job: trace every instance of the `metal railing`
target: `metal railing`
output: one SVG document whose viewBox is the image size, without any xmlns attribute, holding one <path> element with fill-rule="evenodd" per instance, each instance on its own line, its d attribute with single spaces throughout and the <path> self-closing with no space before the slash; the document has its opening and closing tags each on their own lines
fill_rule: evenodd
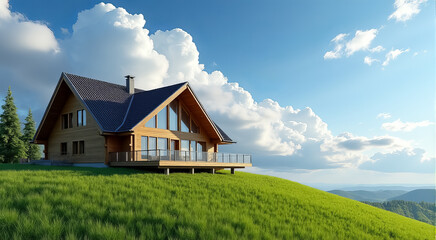
<svg viewBox="0 0 436 240">
<path fill-rule="evenodd" d="M 208 162 L 233 163 L 252 163 L 252 159 L 251 155 L 246 154 L 242 154 L 214 152 L 195 152 L 191 151 L 171 150 L 162 150 L 159 149 L 155 150 L 144 150 L 121 152 L 109 152 L 109 162 L 119 162 L 142 161 L 159 161 L 163 160 L 172 161 L 185 161 Z"/>
</svg>

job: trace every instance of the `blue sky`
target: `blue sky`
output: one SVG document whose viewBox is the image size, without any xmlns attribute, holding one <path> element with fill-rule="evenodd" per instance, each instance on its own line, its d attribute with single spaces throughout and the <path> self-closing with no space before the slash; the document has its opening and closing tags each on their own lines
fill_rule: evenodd
<svg viewBox="0 0 436 240">
<path fill-rule="evenodd" d="M 409 4 L 396 6 L 393 1 L 217 1 L 213 2 L 191 1 L 110 1 L 115 8 L 124 8 L 128 14 L 142 14 L 156 51 L 168 58 L 170 77 L 173 70 L 184 58 L 170 58 L 167 53 L 168 45 L 157 43 L 168 37 L 181 37 L 181 33 L 161 34 L 160 38 L 153 37 L 158 30 L 164 31 L 180 28 L 193 39 L 183 40 L 197 48 L 192 53 L 199 53 L 199 63 L 204 65 L 204 71 L 210 74 L 214 71 L 219 71 L 227 78 L 229 83 L 236 82 L 243 88 L 238 94 L 233 90 L 234 99 L 245 99 L 248 92 L 257 105 L 270 98 L 284 108 L 291 106 L 294 110 L 308 107 L 327 126 L 315 125 L 317 143 L 309 144 L 311 135 L 292 126 L 309 125 L 316 120 L 293 113 L 289 116 L 278 110 L 267 117 L 269 122 L 265 123 L 261 116 L 274 107 L 256 108 L 249 114 L 256 114 L 259 120 L 250 122 L 254 129 L 266 127 L 271 129 L 251 135 L 234 126 L 243 126 L 233 123 L 244 121 L 223 114 L 225 107 L 210 110 L 212 115 L 239 138 L 240 144 L 224 149 L 230 151 L 252 151 L 259 163 L 256 172 L 270 174 L 308 183 L 323 182 L 329 175 L 342 173 L 344 177 L 332 183 L 346 182 L 348 173 L 358 171 L 359 180 L 354 183 L 365 183 L 367 174 L 379 176 L 380 183 L 411 183 L 430 184 L 435 182 L 430 173 L 399 171 L 390 175 L 381 169 L 357 170 L 366 161 L 374 161 L 384 154 L 390 154 L 399 160 L 399 165 L 408 166 L 413 161 L 420 166 L 418 149 L 424 149 L 427 162 L 434 168 L 435 123 L 435 7 L 433 1 L 404 1 Z M 41 81 L 42 85 L 53 86 L 62 70 L 86 74 L 106 80 L 101 66 L 93 66 L 96 71 L 79 69 L 73 57 L 63 57 L 62 54 L 74 56 L 74 46 L 89 47 L 78 44 L 87 37 L 74 31 L 73 26 L 77 21 L 79 12 L 94 8 L 98 1 L 12 1 L 8 2 L 10 12 L 23 14 L 26 18 L 16 21 L 32 21 L 45 26 L 53 32 L 56 43 L 50 47 L 58 49 L 62 57 L 47 60 L 46 64 L 59 65 L 56 69 L 44 69 L 44 76 L 54 79 Z M 4 70 L 8 65 L 0 61 L 0 72 L 15 79 L 18 105 L 23 109 L 30 107 L 36 111 L 36 120 L 40 118 L 48 96 L 38 96 L 39 101 L 18 100 L 18 96 L 25 94 L 27 90 L 23 89 L 25 74 Z M 286 163 L 320 157 L 311 150 L 323 148 L 336 149 L 330 154 L 321 154 L 320 160 L 303 167 Z M 268 141 L 268 134 L 281 140 L 273 148 L 261 143 L 252 149 L 242 143 L 248 137 L 261 141 Z M 369 33 L 372 28 L 375 33 L 372 40 L 367 39 L 353 44 L 358 50 L 351 52 L 347 47 L 358 32 Z M 343 48 L 336 59 L 325 58 L 326 53 L 334 50 L 340 43 Z M 360 152 L 346 148 L 337 148 L 353 141 L 362 145 Z M 99 53 L 116 52 L 118 45 L 91 56 L 99 60 Z M 390 61 L 386 62 L 387 54 L 396 50 L 401 52 Z M 373 140 L 387 139 L 393 143 L 382 145 L 375 145 Z M 100 27 L 110 41 L 112 29 Z M 348 35 L 336 43 L 331 40 L 340 34 Z M 376 60 L 370 65 L 364 63 L 365 56 Z M 325 161 L 336 166 L 325 170 Z M 163 79 L 160 84 L 171 83 L 176 80 Z M 231 85 L 219 85 L 224 93 Z M 399 8 L 405 15 L 393 15 Z M 382 113 L 388 114 L 389 118 L 376 117 Z M 297 136 L 303 135 L 304 140 L 294 141 Z M 143 75 L 152 72 L 157 74 L 160 70 L 153 69 Z M 201 95 L 201 90 L 204 83 L 197 83 Z M 284 135 L 271 134 L 280 130 Z M 8 29 L 0 29 L 0 33 L 7 33 Z M 13 84 L 6 81 L 0 87 Z M 274 121 L 275 113 L 281 121 Z M 314 181 L 308 181 L 308 176 L 312 176 Z M 374 49 L 380 45 L 381 52 Z M 195 76 L 192 82 L 200 81 Z M 246 103 L 240 100 L 239 107 Z M 294 130 L 301 133 L 294 136 Z M 276 126 L 284 124 L 285 128 Z"/>
</svg>

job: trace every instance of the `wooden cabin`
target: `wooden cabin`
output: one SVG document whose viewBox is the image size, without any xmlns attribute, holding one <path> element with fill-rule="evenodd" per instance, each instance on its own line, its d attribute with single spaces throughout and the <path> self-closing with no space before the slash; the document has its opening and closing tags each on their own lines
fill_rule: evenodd
<svg viewBox="0 0 436 240">
<path fill-rule="evenodd" d="M 35 135 L 33 143 L 44 145 L 44 154 L 46 160 L 74 163 L 103 163 L 110 166 L 163 168 L 168 174 L 170 168 L 188 168 L 193 172 L 195 168 L 214 169 L 231 168 L 233 173 L 235 168 L 243 168 L 251 165 L 251 156 L 244 154 L 228 154 L 218 152 L 219 145 L 235 143 L 208 115 L 187 82 L 146 91 L 141 89 L 134 88 L 134 77 L 126 75 L 126 86 L 119 85 L 66 73 L 62 73 L 60 78 Z"/>
</svg>

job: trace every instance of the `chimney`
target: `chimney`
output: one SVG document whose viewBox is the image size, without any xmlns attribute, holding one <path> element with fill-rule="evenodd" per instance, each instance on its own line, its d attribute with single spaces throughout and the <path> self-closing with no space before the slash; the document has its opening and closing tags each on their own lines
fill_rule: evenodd
<svg viewBox="0 0 436 240">
<path fill-rule="evenodd" d="M 126 77 L 125 75 L 126 81 L 126 91 L 130 94 L 134 94 L 134 76 L 128 75 Z"/>
</svg>

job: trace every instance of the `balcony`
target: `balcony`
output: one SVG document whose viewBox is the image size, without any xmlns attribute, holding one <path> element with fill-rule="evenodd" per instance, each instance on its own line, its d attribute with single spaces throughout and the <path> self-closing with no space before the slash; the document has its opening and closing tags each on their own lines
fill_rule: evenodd
<svg viewBox="0 0 436 240">
<path fill-rule="evenodd" d="M 206 152 L 178 151 L 180 150 L 138 150 L 140 151 L 126 152 L 109 152 L 109 166 L 136 166 L 164 168 L 203 168 L 208 169 L 231 168 L 231 169 L 238 168 L 243 168 L 252 166 L 252 159 L 251 155 L 245 154 Z"/>
</svg>

